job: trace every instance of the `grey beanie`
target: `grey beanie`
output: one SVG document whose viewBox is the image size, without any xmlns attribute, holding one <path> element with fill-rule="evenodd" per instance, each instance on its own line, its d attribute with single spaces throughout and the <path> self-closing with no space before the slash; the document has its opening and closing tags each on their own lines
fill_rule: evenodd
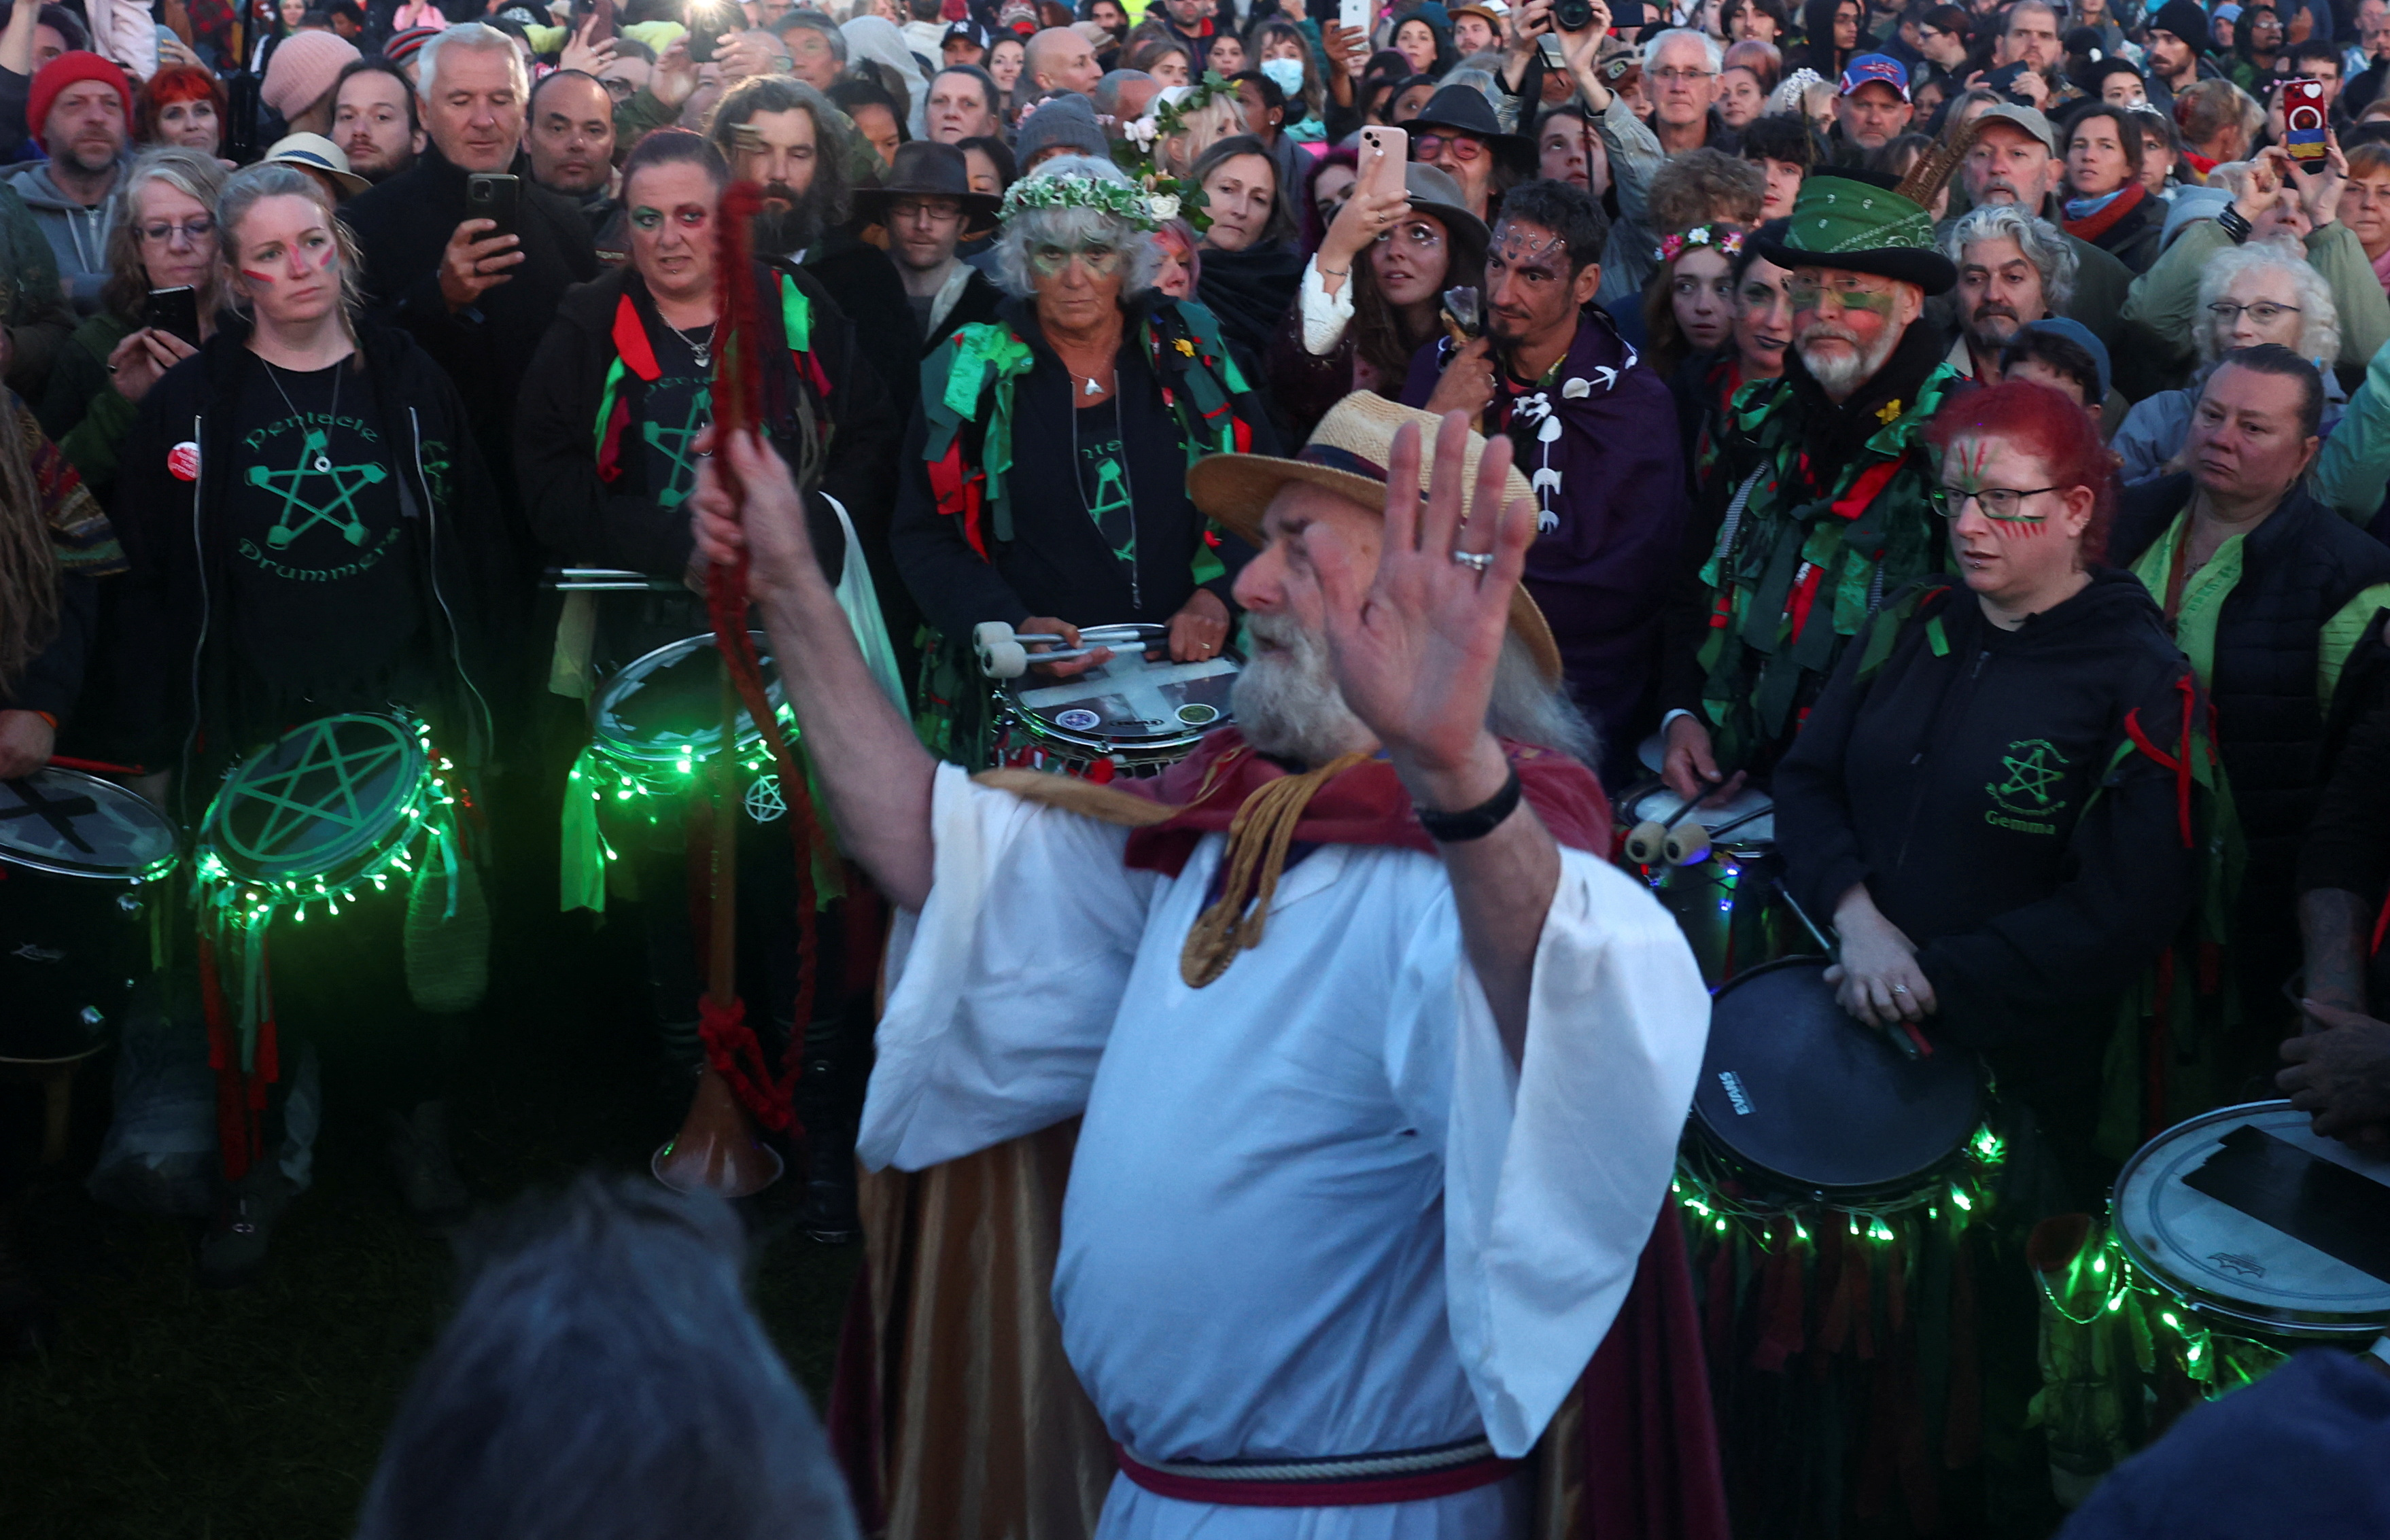
<svg viewBox="0 0 2390 1540">
<path fill-rule="evenodd" d="M 1018 128 L 1014 155 L 1024 173 L 1038 153 L 1059 148 L 1101 159 L 1109 158 L 1111 148 L 1087 98 L 1074 94 L 1050 98 L 1035 105 Z"/>
</svg>

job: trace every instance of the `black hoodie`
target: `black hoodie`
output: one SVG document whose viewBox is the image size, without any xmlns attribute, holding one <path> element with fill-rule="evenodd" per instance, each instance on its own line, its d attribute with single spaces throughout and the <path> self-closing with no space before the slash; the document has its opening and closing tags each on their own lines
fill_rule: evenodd
<svg viewBox="0 0 2390 1540">
<path fill-rule="evenodd" d="M 121 610 L 116 703 L 146 764 L 178 767 L 185 798 L 206 795 L 199 776 L 297 723 L 246 720 L 238 703 L 254 698 L 255 675 L 237 654 L 226 493 L 251 468 L 233 409 L 249 374 L 263 366 L 246 346 L 249 327 L 233 317 L 193 356 L 169 371 L 147 395 L 122 449 L 114 520 L 133 565 Z M 505 586 L 509 559 L 494 490 L 475 446 L 469 420 L 448 377 L 402 331 L 360 323 L 364 366 L 344 378 L 357 415 L 375 424 L 395 484 L 421 644 L 396 666 L 425 693 L 406 702 L 430 719 L 444 751 L 470 763 L 483 757 L 493 730 L 488 694 L 509 644 Z M 343 653 L 381 654 L 374 638 L 336 634 L 289 638 L 339 674 Z M 319 713 L 374 707 L 377 702 L 335 702 Z M 186 457 L 174 452 L 196 445 L 196 477 Z"/>
<path fill-rule="evenodd" d="M 2191 671 L 2146 592 L 2127 572 L 2098 568 L 2085 590 L 2010 632 L 1991 624 L 1972 593 L 1949 577 L 1930 579 L 1882 664 L 1861 676 L 1874 629 L 1904 607 L 1892 604 L 1854 639 L 1773 778 L 1777 828 L 1793 896 L 1821 923 L 1852 884 L 1865 882 L 1877 907 L 1920 946 L 1919 960 L 1940 1002 L 1935 1029 L 1973 1046 L 2025 1046 L 2067 1035 L 2096 1062 L 2112 1006 L 2173 937 L 2197 894 L 2200 856 L 2186 847 L 2176 776 L 2128 744 L 2127 717 L 2163 751 L 2178 753 Z"/>
</svg>

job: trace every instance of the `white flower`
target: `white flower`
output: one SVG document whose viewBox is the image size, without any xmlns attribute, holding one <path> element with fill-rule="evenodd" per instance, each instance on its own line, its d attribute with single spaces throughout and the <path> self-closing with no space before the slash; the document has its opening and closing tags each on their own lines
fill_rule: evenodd
<svg viewBox="0 0 2390 1540">
<path fill-rule="evenodd" d="M 1154 117 L 1150 114 L 1125 123 L 1123 128 L 1124 135 L 1137 145 L 1140 150 L 1150 151 L 1159 133 L 1159 126 Z"/>
<path fill-rule="evenodd" d="M 1149 212 L 1155 220 L 1167 221 L 1177 218 L 1180 209 L 1180 199 L 1176 195 L 1157 194 L 1149 196 L 1147 200 Z"/>
</svg>

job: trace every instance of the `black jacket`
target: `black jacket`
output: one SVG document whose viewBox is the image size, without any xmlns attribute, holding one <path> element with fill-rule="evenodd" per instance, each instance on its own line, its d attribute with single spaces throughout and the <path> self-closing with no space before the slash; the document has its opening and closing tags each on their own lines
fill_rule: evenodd
<svg viewBox="0 0 2390 1540">
<path fill-rule="evenodd" d="M 549 560 L 628 569 L 673 577 L 684 571 L 695 544 L 687 511 L 664 512 L 639 477 L 636 456 L 623 455 L 622 475 L 610 484 L 600 479 L 596 452 L 597 420 L 609 369 L 618 355 L 610 334 L 621 299 L 628 292 L 644 312 L 653 314 L 643 281 L 627 266 L 569 291 L 525 375 L 513 446 L 527 517 Z M 900 422 L 876 373 L 857 353 L 852 328 L 807 270 L 758 263 L 755 280 L 767 288 L 758 316 L 776 338 L 781 327 L 777 274 L 790 272 L 813 306 L 811 349 L 830 386 L 824 400 L 831 429 L 820 491 L 839 499 L 854 520 L 893 640 L 906 648 L 917 622 L 888 552 L 889 514 L 894 492 Z M 828 504 L 814 498 L 808 525 L 829 578 L 837 581 L 843 539 Z M 783 394 L 798 386 L 784 345 L 765 350 L 772 379 Z M 626 376 L 622 395 L 631 413 L 627 434 L 636 434 L 641 421 L 637 381 Z"/>
<path fill-rule="evenodd" d="M 1773 778 L 1777 829 L 1794 897 L 1822 923 L 1849 887 L 1864 881 L 1879 909 L 1911 938 L 1941 1004 L 1939 1022 L 1956 1039 L 1977 1046 L 2016 1044 L 2106 1020 L 2111 999 L 2134 982 L 2178 930 L 2196 893 L 2200 853 L 2185 847 L 2174 775 L 2128 746 L 2128 713 L 2151 742 L 2173 753 L 2180 744 L 2190 665 L 2167 637 L 2158 609 L 2129 573 L 2100 569 L 2084 591 L 2011 633 L 1990 623 L 1973 595 L 1949 578 L 1934 578 L 1871 675 L 1862 666 L 1875 631 L 1901 608 L 1892 604 L 1855 638 Z"/>
<path fill-rule="evenodd" d="M 114 521 L 134 567 L 126 581 L 117 702 L 148 765 L 179 767 L 178 790 L 187 802 L 207 793 L 193 773 L 243 752 L 229 717 L 229 623 L 225 613 L 225 492 L 245 468 L 232 412 L 243 370 L 252 366 L 246 325 L 230 316 L 196 356 L 171 369 L 148 393 L 122 451 Z M 424 626 L 442 664 L 438 699 L 410 702 L 430 721 L 444 751 L 470 763 L 485 755 L 494 728 L 489 705 L 498 666 L 514 646 L 507 585 L 510 561 L 493 491 L 459 395 L 443 372 L 403 332 L 366 323 L 358 327 L 366 366 L 353 378 L 370 388 L 369 409 L 393 455 L 396 485 L 418 570 L 431 576 L 420 596 Z M 180 481 L 169 469 L 170 451 L 184 442 L 199 446 L 197 480 Z"/>
<path fill-rule="evenodd" d="M 2296 936 L 2291 910 L 2293 866 L 2330 770 L 2328 716 L 2317 695 L 2319 635 L 2323 623 L 2365 588 L 2390 581 L 2390 550 L 2296 489 L 2242 543 L 2242 577 L 2221 607 L 2208 691 L 2214 704 L 2217 741 L 2246 845 L 2247 863 L 2237 909 L 2236 938 L 2254 963 L 2249 987 L 2269 990 L 2295 960 Z M 2190 501 L 2192 478 L 2180 472 L 2125 491 L 2111 538 L 2112 558 L 2123 565 L 2136 559 L 2163 534 Z"/>
<path fill-rule="evenodd" d="M 1077 625 L 1167 621 L 1195 591 L 1192 568 L 1205 523 L 1185 491 L 1188 458 L 1177 419 L 1163 400 L 1162 384 L 1137 345 L 1142 312 L 1131 313 L 1116 365 L 1118 403 L 1139 549 L 1137 594 L 1087 513 L 1074 479 L 1072 447 L 1075 392 L 1068 373 L 1046 343 L 1028 303 L 1008 299 L 998 313 L 1032 348 L 1035 364 L 1015 382 L 1009 497 L 1016 538 L 1001 544 L 988 532 L 992 560 L 983 560 L 968 543 L 960 518 L 939 513 L 921 453 L 927 441 L 926 418 L 917 412 L 905 442 L 893 536 L 896 563 L 928 622 L 948 637 L 967 635 L 975 623 L 996 619 L 1015 625 L 1034 615 L 1054 616 Z M 1253 453 L 1277 454 L 1276 433 L 1258 397 L 1249 393 L 1233 399 L 1234 414 L 1252 429 Z M 1233 534 L 1224 534 L 1217 553 L 1227 571 L 1206 584 L 1235 611 L 1229 590 L 1253 550 Z M 924 391 L 942 390 L 924 368 Z"/>
<path fill-rule="evenodd" d="M 511 506 L 513 457 L 509 443 L 521 380 L 568 287 L 599 276 L 588 224 L 576 203 L 534 184 L 521 157 L 513 169 L 521 178 L 518 226 L 525 260 L 471 307 L 451 314 L 439 289 L 438 271 L 445 245 L 469 213 L 465 199 L 467 174 L 432 146 L 406 171 L 360 195 L 341 210 L 366 251 L 366 287 L 374 314 L 408 331 L 454 382 L 479 436 L 479 447 Z M 519 528 L 513 533 L 527 558 L 530 545 Z"/>
</svg>

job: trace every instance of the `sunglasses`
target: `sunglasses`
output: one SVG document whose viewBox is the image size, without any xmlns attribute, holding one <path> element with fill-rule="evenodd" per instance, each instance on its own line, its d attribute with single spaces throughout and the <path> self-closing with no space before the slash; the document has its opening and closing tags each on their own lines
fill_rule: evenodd
<svg viewBox="0 0 2390 1540">
<path fill-rule="evenodd" d="M 1464 135 L 1427 134 L 1413 135 L 1411 142 L 1416 151 L 1414 159 L 1420 161 L 1431 161 L 1448 148 L 1454 159 L 1463 161 L 1474 161 L 1485 153 L 1487 148 L 1482 140 Z"/>
</svg>

